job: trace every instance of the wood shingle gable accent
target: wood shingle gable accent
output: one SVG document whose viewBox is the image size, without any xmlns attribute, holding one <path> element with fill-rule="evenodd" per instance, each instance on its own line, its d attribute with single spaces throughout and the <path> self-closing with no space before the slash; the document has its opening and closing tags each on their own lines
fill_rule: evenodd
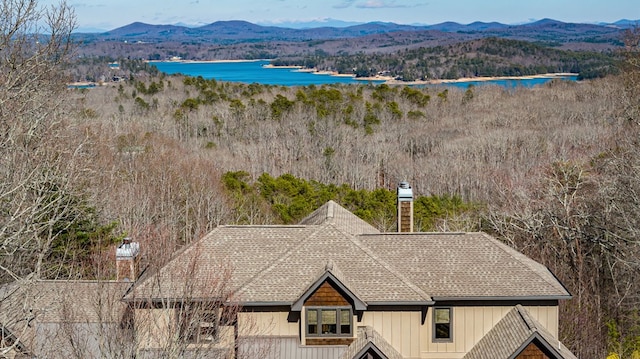
<svg viewBox="0 0 640 359">
<path fill-rule="evenodd" d="M 523 306 L 517 305 L 502 319 L 467 353 L 462 359 L 522 359 L 528 357 L 520 355 L 533 354 L 534 346 L 549 359 L 577 359 L 557 338 L 535 320 Z"/>
<path fill-rule="evenodd" d="M 521 353 L 516 356 L 516 359 L 552 359 L 548 356 L 547 356 L 535 342 L 530 342 Z"/>
<path fill-rule="evenodd" d="M 346 300 L 340 292 L 328 281 L 324 281 L 308 298 L 304 302 L 305 306 L 347 306 L 351 304 Z"/>
<path fill-rule="evenodd" d="M 326 266 L 326 271 L 312 283 L 298 299 L 291 306 L 291 311 L 301 311 L 303 306 L 353 306 L 354 310 L 359 311 L 366 310 L 367 304 L 358 297 L 339 277 L 343 277 L 333 263 L 328 262 Z"/>
</svg>

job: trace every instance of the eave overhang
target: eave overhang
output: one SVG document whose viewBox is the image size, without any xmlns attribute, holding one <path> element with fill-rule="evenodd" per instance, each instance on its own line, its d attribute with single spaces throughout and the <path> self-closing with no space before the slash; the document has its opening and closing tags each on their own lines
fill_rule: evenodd
<svg viewBox="0 0 640 359">
<path fill-rule="evenodd" d="M 568 295 L 541 296 L 471 296 L 449 297 L 432 297 L 433 301 L 438 302 L 468 301 L 541 301 L 562 300 L 571 299 L 572 295 L 566 294 Z"/>
</svg>

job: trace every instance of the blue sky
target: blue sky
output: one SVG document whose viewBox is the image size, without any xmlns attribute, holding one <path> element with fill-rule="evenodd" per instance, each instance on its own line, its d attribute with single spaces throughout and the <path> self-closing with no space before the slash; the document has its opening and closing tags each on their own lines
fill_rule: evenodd
<svg viewBox="0 0 640 359">
<path fill-rule="evenodd" d="M 87 28 L 110 30 L 137 21 L 153 24 L 173 24 L 202 25 L 221 20 L 244 20 L 261 24 L 275 24 L 317 21 L 332 19 L 353 22 L 383 21 L 404 24 L 434 24 L 446 21 L 453 21 L 465 24 L 475 21 L 496 21 L 509 24 L 522 23 L 547 18 L 568 22 L 612 22 L 622 19 L 640 19 L 640 5 L 636 0 L 432 0 L 225 0 L 66 0 L 75 10 L 80 29 Z M 59 0 L 40 0 L 41 4 L 57 4 Z"/>
</svg>

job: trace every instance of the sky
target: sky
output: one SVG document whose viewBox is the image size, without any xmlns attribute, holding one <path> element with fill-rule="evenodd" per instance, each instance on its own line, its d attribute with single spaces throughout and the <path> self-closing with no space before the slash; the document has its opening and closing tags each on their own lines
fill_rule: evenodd
<svg viewBox="0 0 640 359">
<path fill-rule="evenodd" d="M 568 22 L 592 23 L 603 22 L 614 22 L 621 19 L 640 20 L 640 3 L 636 0 L 412 0 L 135 0 L 65 0 L 74 8 L 79 29 L 90 29 L 111 30 L 137 21 L 152 24 L 177 24 L 194 26 L 208 24 L 223 20 L 243 20 L 263 25 L 276 25 L 317 21 L 338 20 L 349 22 L 365 22 L 378 21 L 402 24 L 422 24 L 429 25 L 449 21 L 467 24 L 476 21 L 490 22 L 495 21 L 507 24 L 519 24 L 547 18 Z M 40 5 L 58 4 L 60 0 L 40 0 Z"/>
</svg>

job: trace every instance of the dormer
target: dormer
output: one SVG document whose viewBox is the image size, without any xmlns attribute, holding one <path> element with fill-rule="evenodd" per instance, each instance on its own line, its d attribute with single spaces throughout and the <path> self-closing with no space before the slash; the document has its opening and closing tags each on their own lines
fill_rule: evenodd
<svg viewBox="0 0 640 359">
<path fill-rule="evenodd" d="M 339 279 L 340 275 L 335 274 L 339 272 L 331 263 L 327 263 L 325 272 L 314 282 L 307 289 L 291 307 L 292 312 L 300 312 L 302 331 L 302 343 L 308 345 L 347 345 L 352 343 L 355 338 L 355 323 L 358 315 L 368 307 L 360 298 Z"/>
</svg>

